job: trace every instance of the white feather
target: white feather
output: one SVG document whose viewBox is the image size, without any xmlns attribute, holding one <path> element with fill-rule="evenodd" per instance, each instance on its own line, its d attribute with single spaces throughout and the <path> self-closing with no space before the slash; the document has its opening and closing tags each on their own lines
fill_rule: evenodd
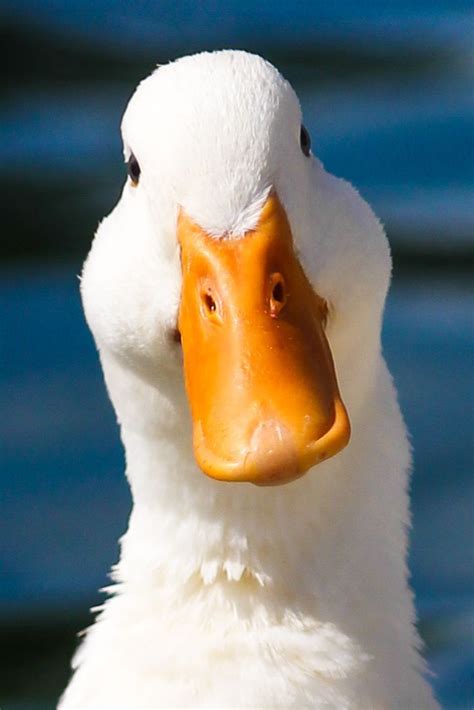
<svg viewBox="0 0 474 710">
<path fill-rule="evenodd" d="M 160 68 L 139 86 L 122 121 L 126 156 L 133 151 L 142 169 L 138 187 L 126 184 L 119 204 L 100 226 L 84 269 L 81 287 L 86 315 L 98 346 L 108 389 L 120 424 L 134 506 L 113 576 L 118 585 L 76 655 L 74 676 L 61 701 L 60 708 L 240 707 L 251 708 L 433 708 L 437 706 L 425 681 L 406 566 L 407 530 L 410 521 L 407 488 L 410 453 L 405 428 L 380 348 L 381 317 L 390 277 L 390 251 L 380 223 L 352 186 L 327 174 L 317 159 L 304 157 L 299 146 L 301 111 L 293 90 L 270 64 L 244 52 L 227 51 L 188 57 Z M 255 226 L 269 188 L 276 190 L 287 212 L 301 261 L 317 292 L 331 304 L 328 335 L 343 396 L 352 420 L 352 441 L 345 450 L 290 485 L 262 489 L 248 484 L 223 484 L 200 474 L 193 459 L 190 420 L 183 385 L 180 350 L 169 335 L 176 323 L 181 281 L 175 217 L 180 206 L 203 228 L 217 237 L 236 236 Z"/>
</svg>

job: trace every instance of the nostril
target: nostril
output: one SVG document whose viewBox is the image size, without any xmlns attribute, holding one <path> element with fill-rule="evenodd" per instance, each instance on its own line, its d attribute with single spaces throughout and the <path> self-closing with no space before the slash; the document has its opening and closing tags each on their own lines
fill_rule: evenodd
<svg viewBox="0 0 474 710">
<path fill-rule="evenodd" d="M 203 298 L 206 308 L 210 313 L 214 313 L 215 312 L 217 307 L 215 302 L 213 298 L 210 294 L 206 293 Z"/>
<path fill-rule="evenodd" d="M 222 310 L 221 301 L 218 293 L 215 292 L 215 288 L 209 284 L 204 284 L 201 286 L 200 297 L 200 308 L 201 314 L 205 319 L 214 324 L 221 323 L 222 319 Z"/>
<path fill-rule="evenodd" d="M 270 278 L 270 295 L 269 299 L 270 313 L 271 317 L 276 317 L 284 307 L 288 298 L 288 294 L 283 276 L 279 273 L 273 273 Z"/>
<path fill-rule="evenodd" d="M 282 281 L 278 281 L 274 286 L 273 288 L 272 295 L 274 301 L 282 303 L 284 300 L 284 289 Z"/>
</svg>

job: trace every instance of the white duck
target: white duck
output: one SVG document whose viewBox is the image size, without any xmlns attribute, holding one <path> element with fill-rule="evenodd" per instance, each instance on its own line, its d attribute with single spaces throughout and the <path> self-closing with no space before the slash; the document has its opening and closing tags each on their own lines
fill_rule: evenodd
<svg viewBox="0 0 474 710">
<path fill-rule="evenodd" d="M 130 176 L 117 207 L 100 226 L 83 272 L 82 291 L 86 316 L 97 343 L 109 392 L 120 423 L 134 505 L 109 599 L 76 655 L 74 675 L 60 703 L 61 708 L 245 707 L 250 708 L 432 708 L 437 706 L 425 681 L 406 564 L 410 451 L 392 383 L 381 353 L 381 318 L 391 270 L 389 248 L 380 223 L 352 186 L 327 174 L 310 151 L 296 94 L 278 72 L 263 59 L 237 50 L 189 56 L 157 70 L 139 86 L 127 109 L 122 126 Z"/>
</svg>

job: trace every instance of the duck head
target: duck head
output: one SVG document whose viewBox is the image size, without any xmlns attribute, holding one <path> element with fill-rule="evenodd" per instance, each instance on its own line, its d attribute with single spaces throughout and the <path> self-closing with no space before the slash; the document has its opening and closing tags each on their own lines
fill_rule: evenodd
<svg viewBox="0 0 474 710">
<path fill-rule="evenodd" d="M 342 450 L 350 440 L 351 401 L 355 408 L 362 388 L 349 385 L 349 374 L 362 377 L 370 349 L 377 352 L 381 313 L 391 267 L 386 241 L 371 211 L 350 187 L 328 176 L 312 152 L 296 94 L 278 72 L 261 58 L 242 52 L 225 51 L 188 57 L 162 67 L 140 85 L 129 103 L 122 125 L 129 176 L 118 206 L 100 226 L 83 274 L 82 289 L 86 315 L 105 363 L 112 361 L 172 399 L 173 382 L 183 379 L 191 421 L 194 457 L 200 469 L 214 479 L 272 485 L 291 481 Z M 130 426 L 146 426 L 157 419 L 124 403 L 110 377 L 109 388 L 121 420 Z"/>
</svg>

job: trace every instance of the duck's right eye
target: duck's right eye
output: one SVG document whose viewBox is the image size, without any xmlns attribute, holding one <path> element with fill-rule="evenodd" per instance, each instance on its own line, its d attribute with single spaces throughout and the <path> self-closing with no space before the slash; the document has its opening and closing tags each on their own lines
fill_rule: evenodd
<svg viewBox="0 0 474 710">
<path fill-rule="evenodd" d="M 136 186 L 139 181 L 141 170 L 138 162 L 133 153 L 132 152 L 127 162 L 127 171 L 133 185 Z"/>
<path fill-rule="evenodd" d="M 306 157 L 310 157 L 311 147 L 311 138 L 309 133 L 305 126 L 301 124 L 300 133 L 300 143 L 301 149 L 303 153 Z"/>
</svg>

